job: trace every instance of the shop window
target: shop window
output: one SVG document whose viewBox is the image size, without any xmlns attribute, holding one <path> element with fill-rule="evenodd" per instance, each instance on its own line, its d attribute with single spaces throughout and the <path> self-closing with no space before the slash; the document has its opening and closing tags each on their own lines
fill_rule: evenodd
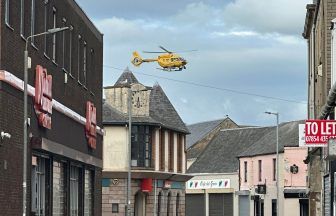
<svg viewBox="0 0 336 216">
<path fill-rule="evenodd" d="M 176 216 L 179 216 L 180 214 L 180 194 L 178 193 L 176 197 Z"/>
<path fill-rule="evenodd" d="M 161 211 L 161 207 L 162 203 L 161 205 L 162 199 L 162 192 L 159 192 L 158 196 L 157 211 L 157 216 L 160 216 Z"/>
<path fill-rule="evenodd" d="M 89 170 L 85 170 L 84 188 L 84 216 L 92 216 L 93 214 L 93 171 Z"/>
<path fill-rule="evenodd" d="M 60 216 L 65 215 L 66 194 L 65 192 L 66 190 L 65 175 L 66 167 L 64 163 L 56 161 L 53 161 L 53 212 L 53 216 Z"/>
<path fill-rule="evenodd" d="M 170 216 L 171 208 L 171 192 L 168 193 L 167 202 L 167 216 Z"/>
<path fill-rule="evenodd" d="M 112 213 L 119 213 L 119 204 L 117 203 L 112 203 Z"/>
<path fill-rule="evenodd" d="M 72 165 L 70 168 L 70 216 L 78 216 L 79 214 L 79 186 L 80 168 Z"/>
<path fill-rule="evenodd" d="M 48 186 L 49 178 L 49 159 L 41 156 L 33 156 L 32 158 L 32 162 L 31 185 L 31 211 L 36 215 L 43 216 L 48 214 L 46 206 L 48 206 L 47 199 L 48 201 L 49 193 L 49 184 Z"/>
</svg>

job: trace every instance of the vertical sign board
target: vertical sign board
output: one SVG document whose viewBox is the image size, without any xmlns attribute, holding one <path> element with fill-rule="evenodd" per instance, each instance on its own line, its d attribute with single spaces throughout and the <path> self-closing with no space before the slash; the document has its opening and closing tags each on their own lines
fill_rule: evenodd
<svg viewBox="0 0 336 216">
<path fill-rule="evenodd" d="M 52 76 L 47 74 L 47 69 L 46 69 L 39 65 L 37 65 L 36 68 L 35 89 L 34 105 L 35 111 L 38 117 L 38 119 L 39 125 L 48 129 L 51 129 L 51 125 L 52 105 Z"/>
<path fill-rule="evenodd" d="M 88 142 L 89 147 L 93 149 L 96 149 L 96 136 L 97 138 L 96 129 L 97 122 L 96 119 L 96 108 L 92 102 L 88 101 L 87 100 L 86 113 L 86 122 L 85 129 L 86 135 Z"/>
</svg>

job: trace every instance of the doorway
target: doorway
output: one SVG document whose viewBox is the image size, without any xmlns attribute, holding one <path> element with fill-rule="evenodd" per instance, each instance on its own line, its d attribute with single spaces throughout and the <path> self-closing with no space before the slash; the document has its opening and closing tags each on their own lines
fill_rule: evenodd
<svg viewBox="0 0 336 216">
<path fill-rule="evenodd" d="M 134 211 L 134 216 L 146 216 L 146 194 L 140 191 L 138 192 L 137 192 L 135 196 Z"/>
</svg>

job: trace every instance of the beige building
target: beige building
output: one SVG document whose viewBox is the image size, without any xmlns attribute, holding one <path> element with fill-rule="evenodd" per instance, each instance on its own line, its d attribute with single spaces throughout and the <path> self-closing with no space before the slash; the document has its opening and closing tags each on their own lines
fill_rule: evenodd
<svg viewBox="0 0 336 216">
<path fill-rule="evenodd" d="M 105 133 L 103 156 L 104 163 L 102 187 L 102 212 L 104 216 L 125 215 L 127 172 L 129 166 L 128 154 L 131 150 L 131 168 L 132 172 L 131 211 L 135 216 L 152 215 L 158 215 L 181 216 L 185 215 L 185 182 L 192 177 L 185 174 L 186 170 L 185 139 L 188 130 L 162 89 L 157 83 L 152 88 L 139 83 L 130 70 L 126 69 L 114 86 L 105 87 L 105 102 L 103 108 L 103 121 Z M 128 122 L 128 103 L 131 97 L 132 129 L 131 149 L 128 149 L 128 135 L 129 131 Z"/>
</svg>

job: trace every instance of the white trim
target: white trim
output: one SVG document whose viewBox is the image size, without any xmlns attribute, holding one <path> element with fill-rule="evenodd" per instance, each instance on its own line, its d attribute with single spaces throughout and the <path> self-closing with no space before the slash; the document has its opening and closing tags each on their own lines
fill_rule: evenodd
<svg viewBox="0 0 336 216">
<path fill-rule="evenodd" d="M 86 118 L 77 113 L 64 105 L 54 99 L 52 101 L 54 109 L 62 113 L 77 122 L 83 125 L 87 124 L 86 123 Z M 24 90 L 24 82 L 20 79 L 9 72 L 2 70 L 0 70 L 0 81 L 3 81 L 22 91 Z M 32 97 L 36 96 L 35 95 L 35 88 L 29 85 L 28 86 L 28 95 Z M 104 130 L 97 126 L 96 129 L 97 133 L 101 134 L 99 135 L 104 135 Z"/>
</svg>

